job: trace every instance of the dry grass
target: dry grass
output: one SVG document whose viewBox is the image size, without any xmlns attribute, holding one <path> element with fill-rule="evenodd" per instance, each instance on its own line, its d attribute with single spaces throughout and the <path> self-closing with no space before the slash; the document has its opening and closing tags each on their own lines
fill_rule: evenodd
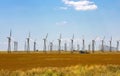
<svg viewBox="0 0 120 76">
<path fill-rule="evenodd" d="M 58 53 L 46 53 L 48 54 L 42 53 L 26 53 L 24 52 L 20 53 L 15 53 L 15 52 L 10 54 L 6 53 L 0 53 L 0 69 L 11 70 L 28 70 L 33 68 L 46 67 L 64 67 L 78 65 L 78 64 L 85 65 L 106 65 L 111 64 L 120 65 L 120 53 L 116 54 L 118 53 L 115 53 L 111 54 L 113 53 L 106 54 L 108 53 L 102 54 L 83 54 L 73 53 L 75 54 L 65 53 L 60 54 Z"/>
<path fill-rule="evenodd" d="M 29 70 L 24 71 L 18 70 L 14 71 L 2 70 L 0 72 L 0 76 L 120 76 L 120 66 L 114 65 L 105 65 L 107 66 L 101 65 L 86 65 L 82 66 L 80 65 L 76 65 L 78 66 L 64 67 L 65 68 L 61 67 L 63 68 L 59 67 L 50 67 L 44 68 L 46 67 L 42 68 L 36 68 Z"/>
<path fill-rule="evenodd" d="M 57 52 L 51 52 L 53 53 L 47 52 L 46 54 L 42 52 L 35 53 L 31 52 L 30 53 L 22 52 L 13 52 L 10 54 L 4 52 L 0 52 L 0 76 L 120 76 L 120 53 L 107 53 L 107 52 L 103 54 L 98 52 L 94 54 L 80 54 L 76 52 L 77 53 L 70 54 L 70 52 L 63 52 L 60 54 Z"/>
</svg>

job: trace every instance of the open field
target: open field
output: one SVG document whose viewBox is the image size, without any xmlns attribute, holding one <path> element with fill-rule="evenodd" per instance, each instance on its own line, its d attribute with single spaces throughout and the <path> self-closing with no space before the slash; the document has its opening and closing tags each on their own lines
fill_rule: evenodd
<svg viewBox="0 0 120 76">
<path fill-rule="evenodd" d="M 120 66 L 114 65 L 89 65 L 89 66 L 87 65 L 83 66 L 85 65 L 80 66 L 82 65 L 75 65 L 77 66 L 63 67 L 49 67 L 35 68 L 28 70 L 25 71 L 21 70 L 12 71 L 6 70 L 0 70 L 0 76 L 120 76 Z"/>
<path fill-rule="evenodd" d="M 56 53 L 30 53 L 32 52 L 28 53 L 24 52 L 18 53 L 16 52 L 8 54 L 8 53 L 1 52 L 0 55 L 0 69 L 11 70 L 28 70 L 33 68 L 50 67 L 66 67 L 78 65 L 107 65 L 111 64 L 116 65 L 120 65 L 120 53 L 108 53 L 110 54 L 106 53 L 102 54 L 103 53 L 99 54 L 98 53 L 92 54 L 84 54 L 72 53 L 74 54 L 66 53 L 60 53 L 62 54 Z"/>
</svg>

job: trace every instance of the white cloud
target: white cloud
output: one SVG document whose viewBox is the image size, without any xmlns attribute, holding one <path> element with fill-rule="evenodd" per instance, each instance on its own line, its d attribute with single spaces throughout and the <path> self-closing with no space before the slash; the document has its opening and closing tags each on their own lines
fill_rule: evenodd
<svg viewBox="0 0 120 76">
<path fill-rule="evenodd" d="M 67 25 L 69 23 L 67 21 L 63 21 L 61 22 L 57 22 L 56 25 L 63 26 L 63 25 Z"/>
<path fill-rule="evenodd" d="M 69 9 L 67 8 L 69 7 L 60 7 L 60 9 L 65 10 Z"/>
<path fill-rule="evenodd" d="M 62 0 L 64 3 L 65 4 L 69 7 L 73 7 L 75 10 L 79 11 L 83 10 L 81 11 L 89 10 L 93 10 L 97 9 L 97 5 L 95 5 L 95 3 L 89 0 L 81 0 L 77 1 L 69 0 Z"/>
</svg>

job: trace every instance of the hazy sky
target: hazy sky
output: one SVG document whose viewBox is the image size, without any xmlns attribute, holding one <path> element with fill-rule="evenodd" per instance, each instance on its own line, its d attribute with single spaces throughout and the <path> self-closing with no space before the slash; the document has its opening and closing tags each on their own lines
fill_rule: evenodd
<svg viewBox="0 0 120 76">
<path fill-rule="evenodd" d="M 43 47 L 42 45 L 43 41 L 42 40 L 43 38 L 46 34 L 47 33 L 49 34 L 48 39 L 52 41 L 52 40 L 56 40 L 56 41 L 54 41 L 57 45 L 57 39 L 58 39 L 60 33 L 61 33 L 63 38 L 67 39 L 72 37 L 72 34 L 75 34 L 75 38 L 82 38 L 83 34 L 87 41 L 87 43 L 90 43 L 90 40 L 93 39 L 98 38 L 98 40 L 104 36 L 106 37 L 106 41 L 108 41 L 112 35 L 113 37 L 113 39 L 116 40 L 120 39 L 120 13 L 120 0 L 0 0 L 0 49 L 2 49 L 6 50 L 7 42 L 7 38 L 5 37 L 9 36 L 9 32 L 11 28 L 12 30 L 13 41 L 16 40 L 18 41 L 20 46 L 19 47 L 21 50 L 24 46 L 24 43 L 25 39 L 28 35 L 29 32 L 31 32 L 31 44 L 33 40 L 36 39 L 39 44 L 38 48 Z"/>
</svg>

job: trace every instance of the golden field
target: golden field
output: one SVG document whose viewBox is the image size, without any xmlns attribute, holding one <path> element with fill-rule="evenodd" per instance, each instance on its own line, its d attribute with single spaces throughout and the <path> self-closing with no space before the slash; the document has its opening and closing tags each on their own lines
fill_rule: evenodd
<svg viewBox="0 0 120 76">
<path fill-rule="evenodd" d="M 36 68 L 32 68 L 34 69 L 24 71 L 20 70 L 13 71 L 5 70 L 1 70 L 0 72 L 0 76 L 120 76 L 120 66 L 114 65 L 105 65 L 107 66 L 101 65 L 88 65 L 82 66 L 84 65 L 80 66 L 82 65 L 75 65 L 77 66 L 65 67 L 60 68 L 62 67 L 52 67 Z"/>
<path fill-rule="evenodd" d="M 83 54 L 75 53 L 71 54 L 70 52 L 64 52 L 60 54 L 56 52 L 49 52 L 45 53 L 41 52 L 28 52 L 30 53 L 22 52 L 11 52 L 13 53 L 0 52 L 0 76 L 120 76 L 120 53 L 110 52 L 112 53 L 101 53 L 87 54 Z"/>
</svg>

